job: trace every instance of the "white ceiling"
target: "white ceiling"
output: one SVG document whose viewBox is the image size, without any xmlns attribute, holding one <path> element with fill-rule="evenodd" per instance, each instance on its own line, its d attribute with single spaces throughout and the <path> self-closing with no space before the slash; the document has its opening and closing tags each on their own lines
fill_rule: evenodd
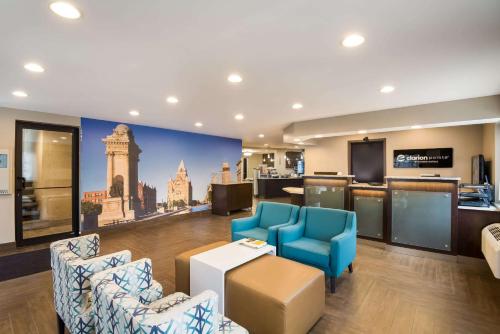
<svg viewBox="0 0 500 334">
<path fill-rule="evenodd" d="M 0 5 L 0 106 L 128 122 L 240 138 L 248 145 L 282 144 L 282 129 L 292 122 L 309 119 L 449 100 L 500 94 L 500 0 L 347 0 L 343 1 L 297 0 L 170 0 L 109 0 L 103 1 L 73 0 L 83 13 L 83 19 L 70 22 L 49 12 L 47 0 L 1 0 Z M 366 43 L 356 49 L 347 49 L 339 45 L 344 35 L 355 31 L 365 36 Z M 47 69 L 42 75 L 26 72 L 22 65 L 29 61 L 39 62 Z M 245 81 L 237 86 L 228 83 L 225 78 L 232 72 L 239 72 Z M 394 84 L 397 90 L 391 94 L 379 94 L 380 85 Z M 12 97 L 11 92 L 16 89 L 25 89 L 30 96 L 24 99 Z M 175 107 L 164 102 L 167 95 L 176 95 L 180 101 Z M 304 110 L 291 110 L 291 104 L 298 101 L 304 104 Z M 130 109 L 139 109 L 142 115 L 136 119 L 128 115 Z M 245 120 L 237 123 L 232 116 L 243 112 Z M 204 127 L 200 129 L 193 126 L 194 121 L 203 121 Z M 266 139 L 257 138 L 258 133 L 265 133 Z"/>
</svg>

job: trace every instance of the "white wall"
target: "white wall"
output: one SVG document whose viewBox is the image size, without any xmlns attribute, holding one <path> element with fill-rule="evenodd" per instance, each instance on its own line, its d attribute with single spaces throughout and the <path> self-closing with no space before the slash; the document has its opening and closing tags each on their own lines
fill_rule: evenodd
<svg viewBox="0 0 500 334">
<path fill-rule="evenodd" d="M 5 108 L 0 108 L 0 148 L 9 150 L 11 154 L 12 171 L 11 176 L 11 190 L 14 191 L 14 166 L 15 130 L 15 121 L 18 120 L 40 122 L 65 125 L 80 126 L 80 118 L 37 112 Z M 0 195 L 0 244 L 14 242 L 15 240 L 15 223 L 14 194 L 10 195 Z"/>
<path fill-rule="evenodd" d="M 471 182 L 471 156 L 483 153 L 483 125 L 462 126 L 389 132 L 383 133 L 335 137 L 318 140 L 319 145 L 312 147 L 307 147 L 305 151 L 305 162 L 306 174 L 312 174 L 316 171 L 337 171 L 348 174 L 348 140 L 360 140 L 366 136 L 373 139 L 380 138 L 386 138 L 386 175 L 395 176 L 418 176 L 423 173 L 437 173 L 443 176 L 461 177 L 463 182 Z M 454 149 L 453 168 L 427 168 L 423 169 L 393 168 L 393 149 L 437 148 L 438 147 L 450 147 Z"/>
</svg>

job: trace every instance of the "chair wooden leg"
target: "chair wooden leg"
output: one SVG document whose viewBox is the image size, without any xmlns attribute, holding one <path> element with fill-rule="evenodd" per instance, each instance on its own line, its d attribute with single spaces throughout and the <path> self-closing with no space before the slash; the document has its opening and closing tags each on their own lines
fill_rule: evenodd
<svg viewBox="0 0 500 334">
<path fill-rule="evenodd" d="M 331 278 L 330 276 L 330 291 L 331 293 L 335 293 L 336 289 L 336 279 L 333 275 Z"/>
<path fill-rule="evenodd" d="M 65 330 L 65 326 L 64 322 L 60 316 L 56 312 L 57 316 L 57 320 L 58 334 L 64 334 Z"/>
<path fill-rule="evenodd" d="M 352 273 L 353 272 L 353 268 L 352 263 L 348 265 L 349 271 L 349 273 Z"/>
</svg>

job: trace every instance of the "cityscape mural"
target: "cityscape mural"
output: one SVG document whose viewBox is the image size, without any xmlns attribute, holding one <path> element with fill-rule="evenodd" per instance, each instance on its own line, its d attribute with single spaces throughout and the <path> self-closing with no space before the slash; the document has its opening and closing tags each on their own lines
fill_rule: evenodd
<svg viewBox="0 0 500 334">
<path fill-rule="evenodd" d="M 82 135 L 81 148 L 81 230 L 89 230 L 104 226 L 152 219 L 157 217 L 182 214 L 210 209 L 211 201 L 211 184 L 219 171 L 235 170 L 241 156 L 242 140 L 152 127 L 81 118 Z"/>
</svg>

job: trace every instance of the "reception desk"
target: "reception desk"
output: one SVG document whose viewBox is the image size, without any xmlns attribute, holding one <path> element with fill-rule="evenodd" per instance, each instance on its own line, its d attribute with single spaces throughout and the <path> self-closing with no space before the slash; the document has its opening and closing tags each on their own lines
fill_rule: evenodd
<svg viewBox="0 0 500 334">
<path fill-rule="evenodd" d="M 306 206 L 331 208 L 348 210 L 350 209 L 349 192 L 349 185 L 352 184 L 353 176 L 351 175 L 308 175 L 303 177 L 304 181 L 304 203 Z"/>
<path fill-rule="evenodd" d="M 388 243 L 419 249 L 445 253 L 457 254 L 458 214 L 458 184 L 461 178 L 421 177 L 386 177 L 388 185 L 388 212 L 387 227 Z"/>
</svg>

